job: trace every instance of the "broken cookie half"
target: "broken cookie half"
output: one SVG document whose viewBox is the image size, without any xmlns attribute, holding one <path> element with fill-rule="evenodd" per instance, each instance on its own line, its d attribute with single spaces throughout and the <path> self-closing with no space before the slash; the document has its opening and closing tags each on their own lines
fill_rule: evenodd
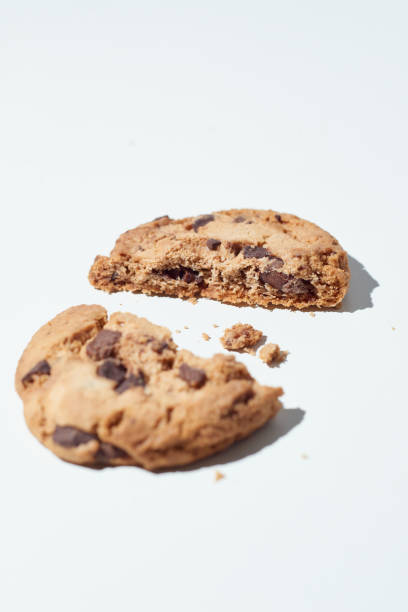
<svg viewBox="0 0 408 612">
<path fill-rule="evenodd" d="M 226 303 L 268 307 L 279 306 L 303 309 L 310 307 L 333 307 L 339 304 L 347 292 L 350 276 L 347 255 L 335 238 L 314 224 L 292 215 L 269 211 L 244 209 L 223 211 L 176 221 L 165 216 L 126 232 L 119 237 L 109 257 L 97 255 L 89 274 L 89 280 L 95 287 L 109 292 L 128 291 L 188 298 L 206 297 Z"/>
<path fill-rule="evenodd" d="M 80 305 L 64 311 L 38 330 L 23 353 L 16 372 L 16 388 L 23 401 L 26 421 L 32 433 L 57 456 L 69 462 L 91 466 L 138 465 L 151 470 L 187 464 L 222 450 L 261 427 L 279 411 L 282 389 L 260 385 L 252 378 L 247 369 L 232 356 L 218 354 L 211 358 L 200 358 L 186 350 L 178 350 L 168 329 L 160 327 L 132 314 L 117 312 L 108 317 L 104 307 Z"/>
</svg>

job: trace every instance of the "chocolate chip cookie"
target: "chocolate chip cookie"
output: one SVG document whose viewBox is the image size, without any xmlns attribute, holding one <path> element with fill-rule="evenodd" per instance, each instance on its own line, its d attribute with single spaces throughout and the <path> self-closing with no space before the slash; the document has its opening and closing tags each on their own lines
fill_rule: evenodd
<svg viewBox="0 0 408 612">
<path fill-rule="evenodd" d="M 110 256 L 97 256 L 89 274 L 90 282 L 97 288 L 112 292 L 124 290 L 149 294 L 167 295 L 190 299 L 201 296 L 233 304 L 259 305 L 264 307 L 283 306 L 294 308 L 333 307 L 340 303 L 348 289 L 350 274 L 346 254 L 335 238 L 314 224 L 292 215 L 268 211 L 246 209 L 223 211 L 174 221 L 166 216 L 128 231 L 120 236 Z"/>
<path fill-rule="evenodd" d="M 167 329 L 131 314 L 118 312 L 108 317 L 104 307 L 81 305 L 66 310 L 39 329 L 26 348 L 19 362 L 16 374 L 16 388 L 23 401 L 26 421 L 32 433 L 55 454 L 69 462 L 93 466 L 138 465 L 151 470 L 186 464 L 220 451 L 263 425 L 279 411 L 281 389 L 258 385 L 244 366 L 232 356 L 219 354 L 209 359 L 200 358 L 186 350 L 178 350 Z"/>
</svg>

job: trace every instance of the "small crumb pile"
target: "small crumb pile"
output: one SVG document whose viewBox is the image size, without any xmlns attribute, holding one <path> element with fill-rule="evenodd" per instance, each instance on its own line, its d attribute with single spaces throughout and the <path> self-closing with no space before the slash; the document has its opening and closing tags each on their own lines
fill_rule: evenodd
<svg viewBox="0 0 408 612">
<path fill-rule="evenodd" d="M 237 323 L 230 328 L 227 328 L 220 340 L 225 349 L 232 351 L 243 351 L 254 354 L 256 352 L 253 348 L 261 339 L 263 335 L 262 331 L 257 330 L 248 324 Z"/>
<path fill-rule="evenodd" d="M 203 332 L 202 335 L 203 339 L 207 341 L 210 340 L 210 336 L 207 333 Z"/>
<path fill-rule="evenodd" d="M 281 351 L 279 345 L 271 343 L 268 343 L 261 348 L 259 355 L 262 361 L 264 361 L 267 365 L 271 366 L 275 366 L 281 363 L 286 360 L 287 355 L 287 351 Z"/>
<path fill-rule="evenodd" d="M 216 482 L 220 480 L 225 478 L 225 475 L 221 472 L 217 470 L 215 473 L 215 480 Z"/>
</svg>

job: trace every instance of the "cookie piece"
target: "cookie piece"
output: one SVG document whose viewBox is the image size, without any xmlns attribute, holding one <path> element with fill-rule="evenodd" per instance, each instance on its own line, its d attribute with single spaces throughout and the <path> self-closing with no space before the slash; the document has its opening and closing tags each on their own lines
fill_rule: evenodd
<svg viewBox="0 0 408 612">
<path fill-rule="evenodd" d="M 257 330 L 248 324 L 237 323 L 230 328 L 227 328 L 220 340 L 224 348 L 230 351 L 238 351 L 255 352 L 251 349 L 262 339 L 262 331 Z"/>
<path fill-rule="evenodd" d="M 281 351 L 279 345 L 273 343 L 269 343 L 264 345 L 261 349 L 259 353 L 259 357 L 268 365 L 272 367 L 278 365 L 284 361 L 285 361 L 288 353 L 287 351 Z"/>
<path fill-rule="evenodd" d="M 225 448 L 259 428 L 277 413 L 281 406 L 279 399 L 282 389 L 259 385 L 234 357 L 219 354 L 209 359 L 200 358 L 185 350 L 178 350 L 167 329 L 131 314 L 116 312 L 108 318 L 105 308 L 83 305 L 71 308 L 58 315 L 35 334 L 20 359 L 16 374 L 16 388 L 23 401 L 26 421 L 32 433 L 47 447 L 62 459 L 74 463 L 93 466 L 113 465 L 138 465 L 151 470 L 187 464 Z"/>
<path fill-rule="evenodd" d="M 90 270 L 89 279 L 94 287 L 110 292 L 128 291 L 195 299 L 201 296 L 228 303 L 267 307 L 282 306 L 301 309 L 311 307 L 333 307 L 340 303 L 347 291 L 350 276 L 347 255 L 335 238 L 317 226 L 296 216 L 272 211 L 243 209 L 217 212 L 212 214 L 178 220 L 173 220 L 166 216 L 128 231 L 119 237 L 110 257 L 97 256 Z"/>
</svg>

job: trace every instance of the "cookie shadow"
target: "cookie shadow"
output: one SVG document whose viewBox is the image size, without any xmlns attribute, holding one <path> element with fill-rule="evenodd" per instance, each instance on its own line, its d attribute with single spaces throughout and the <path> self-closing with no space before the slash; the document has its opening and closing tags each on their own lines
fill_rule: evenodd
<svg viewBox="0 0 408 612">
<path fill-rule="evenodd" d="M 270 421 L 263 427 L 249 437 L 233 444 L 231 447 L 212 456 L 189 465 L 162 471 L 158 473 L 167 472 L 187 472 L 196 470 L 205 467 L 217 466 L 226 464 L 241 460 L 258 452 L 276 442 L 291 431 L 295 427 L 301 423 L 305 416 L 305 411 L 299 408 L 285 409 L 283 408 L 274 419 Z"/>
<path fill-rule="evenodd" d="M 373 278 L 359 261 L 352 257 L 348 256 L 350 270 L 351 274 L 350 285 L 349 289 L 338 311 L 351 313 L 373 307 L 372 293 L 379 285 L 378 281 Z"/>
</svg>

